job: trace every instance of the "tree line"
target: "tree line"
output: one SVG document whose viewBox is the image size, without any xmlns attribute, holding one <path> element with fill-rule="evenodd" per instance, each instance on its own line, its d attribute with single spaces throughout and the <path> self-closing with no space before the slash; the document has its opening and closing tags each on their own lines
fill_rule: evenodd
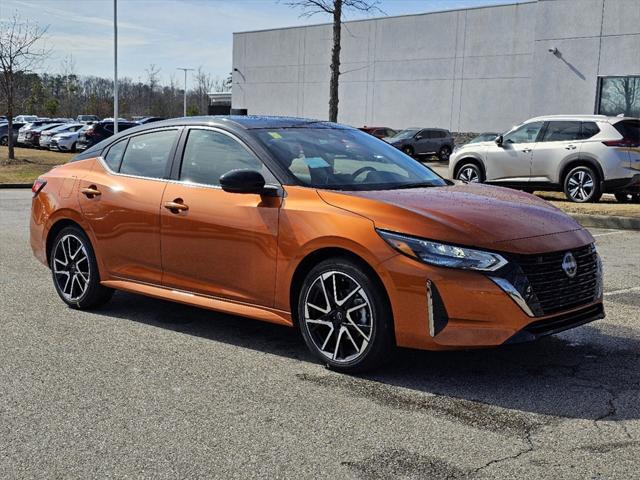
<svg viewBox="0 0 640 480">
<path fill-rule="evenodd" d="M 113 79 L 103 77 L 79 75 L 69 71 L 56 74 L 16 73 L 14 81 L 14 96 L 13 115 L 26 114 L 50 117 L 75 117 L 81 114 L 92 114 L 103 118 L 113 116 Z M 183 88 L 179 81 L 172 77 L 167 85 L 162 85 L 159 80 L 160 70 L 153 64 L 146 71 L 146 79 L 135 80 L 126 77 L 119 79 L 119 116 L 127 118 L 138 116 L 155 116 L 170 117 L 183 116 Z M 187 115 L 207 115 L 209 99 L 208 93 L 230 91 L 230 79 L 214 77 L 199 68 L 189 81 L 192 87 L 187 89 Z M 5 116 L 8 110 L 7 100 L 4 96 L 0 100 L 0 111 Z"/>
</svg>

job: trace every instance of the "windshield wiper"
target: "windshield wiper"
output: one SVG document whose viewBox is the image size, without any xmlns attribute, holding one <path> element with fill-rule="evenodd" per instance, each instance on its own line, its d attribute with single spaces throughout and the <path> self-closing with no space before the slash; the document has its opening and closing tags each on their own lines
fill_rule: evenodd
<svg viewBox="0 0 640 480">
<path fill-rule="evenodd" d="M 394 189 L 400 189 L 419 188 L 439 186 L 441 186 L 433 183 L 433 182 L 415 182 L 417 183 L 412 183 L 404 184 L 393 187 L 391 188 Z"/>
</svg>

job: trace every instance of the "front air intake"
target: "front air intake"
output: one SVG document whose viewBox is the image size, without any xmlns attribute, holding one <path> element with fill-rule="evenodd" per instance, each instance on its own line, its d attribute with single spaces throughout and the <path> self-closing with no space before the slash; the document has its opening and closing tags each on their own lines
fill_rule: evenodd
<svg viewBox="0 0 640 480">
<path fill-rule="evenodd" d="M 445 328 L 448 322 L 448 316 L 441 296 L 434 282 L 427 280 L 427 299 L 428 313 L 429 333 L 431 337 L 435 337 L 439 333 Z"/>
</svg>

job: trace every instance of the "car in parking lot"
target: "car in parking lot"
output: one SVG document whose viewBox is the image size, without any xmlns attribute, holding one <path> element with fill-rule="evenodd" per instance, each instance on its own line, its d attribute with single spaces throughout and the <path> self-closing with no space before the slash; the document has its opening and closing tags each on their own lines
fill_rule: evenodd
<svg viewBox="0 0 640 480">
<path fill-rule="evenodd" d="M 8 145 L 9 134 L 8 123 L 2 123 L 0 126 L 0 145 L 4 146 Z M 13 144 L 15 145 L 17 141 L 19 130 L 25 123 L 18 123 L 14 122 L 12 125 L 12 132 Z"/>
<path fill-rule="evenodd" d="M 87 128 L 81 130 L 78 135 L 76 143 L 76 148 L 78 151 L 82 151 L 98 143 L 107 138 L 111 137 L 114 133 L 114 122 L 111 120 L 104 120 L 92 124 Z M 138 124 L 134 122 L 122 121 L 118 121 L 118 130 L 121 131 L 137 126 Z"/>
<path fill-rule="evenodd" d="M 76 122 L 81 123 L 96 122 L 101 121 L 99 117 L 95 115 L 88 115 L 84 114 L 86 115 L 78 115 L 76 118 Z"/>
<path fill-rule="evenodd" d="M 35 180 L 30 226 L 31 246 L 36 257 L 50 267 L 54 287 L 62 300 L 75 309 L 95 308 L 109 300 L 115 288 L 287 326 L 298 326 L 309 349 L 324 363 L 337 370 L 354 372 L 372 368 L 386 358 L 394 345 L 433 350 L 485 347 L 531 340 L 603 317 L 601 264 L 591 235 L 571 218 L 537 197 L 484 185 L 449 182 L 391 146 L 353 128 L 327 122 L 275 117 L 183 117 L 129 129 L 96 145 Z"/>
<path fill-rule="evenodd" d="M 396 130 L 386 127 L 377 127 L 365 126 L 358 129 L 376 137 L 377 138 L 382 139 L 392 137 L 398 133 Z"/>
<path fill-rule="evenodd" d="M 79 135 L 86 130 L 91 127 L 92 123 L 85 123 L 78 129 L 74 131 L 69 131 L 55 134 L 50 140 L 49 149 L 53 151 L 74 152 L 76 151 L 76 146 Z"/>
<path fill-rule="evenodd" d="M 569 200 L 576 202 L 597 202 L 603 193 L 613 193 L 619 201 L 640 201 L 640 119 L 627 117 L 610 117 L 598 115 L 558 115 L 533 118 L 491 141 L 465 145 L 456 150 L 450 161 L 449 170 L 451 177 L 468 182 L 483 182 L 528 190 L 562 190 Z"/>
<path fill-rule="evenodd" d="M 49 131 L 64 124 L 61 123 L 52 123 L 48 121 L 48 122 L 38 126 L 29 128 L 25 133 L 24 138 L 22 142 L 25 146 L 34 147 L 40 147 L 40 138 L 43 132 Z"/>
<path fill-rule="evenodd" d="M 454 148 L 454 141 L 453 137 L 449 131 L 445 129 L 433 128 L 408 128 L 397 133 L 395 136 L 385 139 L 388 143 L 401 150 L 407 155 L 416 157 L 424 155 L 437 155 L 441 161 L 447 161 Z"/>
<path fill-rule="evenodd" d="M 53 128 L 45 129 L 41 132 L 39 142 L 39 147 L 49 149 L 53 137 L 59 134 L 71 132 L 75 132 L 85 126 L 85 124 L 79 123 L 66 123 Z"/>
</svg>

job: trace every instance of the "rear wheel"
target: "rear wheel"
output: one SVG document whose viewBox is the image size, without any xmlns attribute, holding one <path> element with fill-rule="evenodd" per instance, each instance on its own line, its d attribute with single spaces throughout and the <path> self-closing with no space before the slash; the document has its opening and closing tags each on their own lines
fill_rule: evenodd
<svg viewBox="0 0 640 480">
<path fill-rule="evenodd" d="M 90 309 L 101 305 L 107 302 L 113 294 L 113 290 L 102 286 L 100 282 L 98 269 L 95 255 L 89 240 L 80 227 L 70 226 L 61 230 L 54 241 L 50 256 L 50 264 L 55 288 L 61 299 L 71 307 L 81 309 Z"/>
<path fill-rule="evenodd" d="M 451 148 L 448 146 L 444 146 L 439 150 L 438 155 L 438 157 L 440 161 L 448 161 L 451 154 Z"/>
<path fill-rule="evenodd" d="M 360 372 L 374 368 L 388 358 L 393 342 L 391 313 L 383 289 L 357 264 L 345 258 L 334 258 L 321 262 L 309 272 L 304 281 L 298 299 L 298 315 L 299 323 L 305 342 L 312 353 L 330 368 L 344 372 Z"/>
<path fill-rule="evenodd" d="M 8 137 L 6 136 L 4 136 L 0 138 L 0 144 L 1 146 L 5 146 L 8 145 Z"/>
<path fill-rule="evenodd" d="M 602 195 L 599 178 L 595 171 L 590 167 L 585 165 L 581 165 L 570 170 L 565 177 L 564 182 L 564 192 L 567 198 L 572 201 L 577 203 L 598 202 Z"/>
<path fill-rule="evenodd" d="M 484 177 L 483 173 L 481 169 L 477 164 L 473 163 L 466 163 L 461 166 L 458 170 L 456 177 L 456 179 L 460 180 L 466 183 L 481 183 L 484 181 Z"/>
</svg>

